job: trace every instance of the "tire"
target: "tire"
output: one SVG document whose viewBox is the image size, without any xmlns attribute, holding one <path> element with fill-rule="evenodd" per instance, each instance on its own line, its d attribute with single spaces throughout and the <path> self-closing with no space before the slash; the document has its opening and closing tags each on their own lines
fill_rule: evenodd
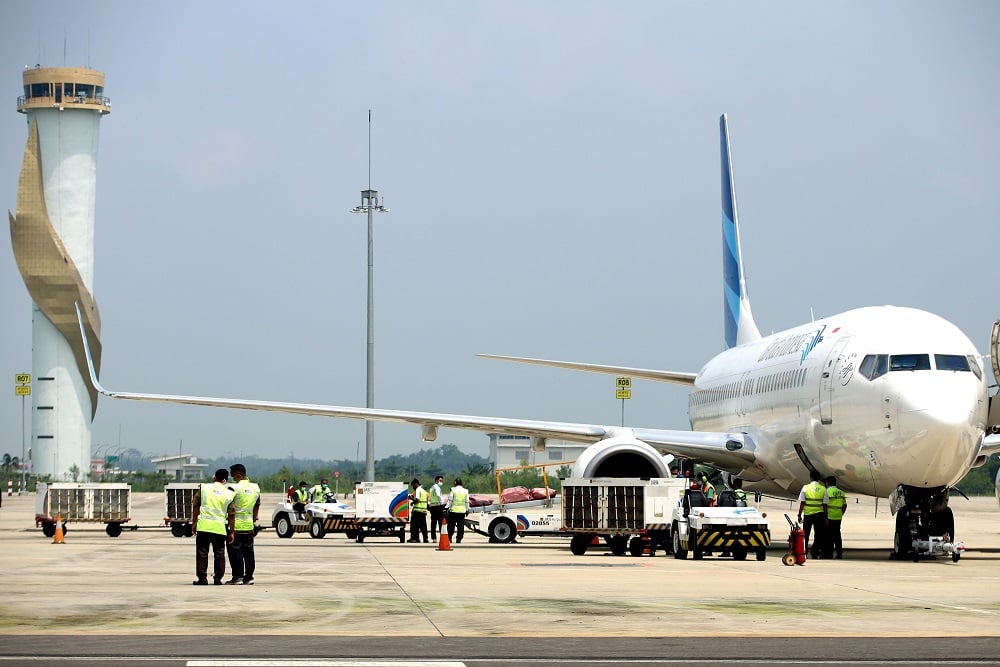
<svg viewBox="0 0 1000 667">
<path fill-rule="evenodd" d="M 286 513 L 279 515 L 275 521 L 274 524 L 275 531 L 279 538 L 291 538 L 294 534 L 294 528 L 290 516 Z"/>
<path fill-rule="evenodd" d="M 355 540 L 357 536 L 357 531 L 353 530 L 347 530 L 346 532 L 345 530 L 345 535 L 348 540 Z"/>
<path fill-rule="evenodd" d="M 693 528 L 689 528 L 689 534 L 688 543 L 691 553 L 693 559 L 698 560 L 702 559 L 704 557 L 704 553 L 697 544 L 697 529 Z"/>
<path fill-rule="evenodd" d="M 745 561 L 748 556 L 748 552 L 746 548 L 740 547 L 734 547 L 732 550 L 732 556 L 735 561 Z"/>
<path fill-rule="evenodd" d="M 645 548 L 644 542 L 642 538 L 638 536 L 634 536 L 629 542 L 628 549 L 630 556 L 638 557 L 642 556 Z"/>
<path fill-rule="evenodd" d="M 617 556 L 622 556 L 626 554 L 628 549 L 628 538 L 625 536 L 618 535 L 610 538 L 609 545 L 612 553 Z"/>
<path fill-rule="evenodd" d="M 782 558 L 782 563 L 787 566 L 794 566 L 796 563 L 796 559 L 793 553 L 786 553 Z"/>
<path fill-rule="evenodd" d="M 170 529 L 172 536 L 176 538 L 180 538 L 184 536 L 184 527 L 182 523 L 176 522 L 172 522 L 170 525 Z"/>
<path fill-rule="evenodd" d="M 571 553 L 574 555 L 581 556 L 585 554 L 590 542 L 590 536 L 583 534 L 576 534 L 571 538 L 570 547 Z"/>
<path fill-rule="evenodd" d="M 185 524 L 183 529 L 185 537 L 192 537 L 194 534 L 194 528 L 193 524 Z"/>
<path fill-rule="evenodd" d="M 48 538 L 54 537 L 55 533 L 55 522 L 44 522 L 42 525 L 42 531 L 44 536 Z"/>
<path fill-rule="evenodd" d="M 406 541 L 406 533 L 404 529 L 399 530 L 398 538 L 400 543 L 405 543 Z"/>
<path fill-rule="evenodd" d="M 498 518 L 491 522 L 488 529 L 490 541 L 497 543 L 510 543 L 514 542 L 517 536 L 517 531 L 515 525 L 510 519 L 504 518 Z"/>
<path fill-rule="evenodd" d="M 960 559 L 961 554 L 957 552 L 953 552 L 951 556 L 952 560 L 953 563 L 957 563 Z"/>
<path fill-rule="evenodd" d="M 106 524 L 106 532 L 109 537 L 115 538 L 120 536 L 122 532 L 122 525 L 119 523 L 114 522 Z"/>
<path fill-rule="evenodd" d="M 762 561 L 766 560 L 767 554 L 767 550 L 764 548 L 758 548 L 755 553 L 757 561 Z"/>
<path fill-rule="evenodd" d="M 363 532 L 359 532 L 357 535 L 356 540 L 357 543 L 363 543 L 365 538 L 365 536 Z M 400 541 L 402 542 L 403 540 L 401 537 Z"/>
<path fill-rule="evenodd" d="M 671 532 L 671 542 L 673 555 L 675 559 L 686 559 L 688 552 L 681 546 L 679 532 L 679 527 L 676 521 L 673 525 Z"/>
<path fill-rule="evenodd" d="M 309 523 L 309 533 L 312 538 L 317 539 L 321 539 L 325 536 L 326 530 L 321 520 L 315 519 Z"/>
</svg>

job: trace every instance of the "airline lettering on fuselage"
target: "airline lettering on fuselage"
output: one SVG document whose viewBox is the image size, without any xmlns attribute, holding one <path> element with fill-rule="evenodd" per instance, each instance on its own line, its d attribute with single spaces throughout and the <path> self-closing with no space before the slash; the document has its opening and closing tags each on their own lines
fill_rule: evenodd
<svg viewBox="0 0 1000 667">
<path fill-rule="evenodd" d="M 777 339 L 767 346 L 758 358 L 758 362 L 764 361 L 782 356 L 793 354 L 801 350 L 800 366 L 809 354 L 824 339 L 822 334 L 825 330 L 826 325 L 811 333 L 804 333 Z"/>
</svg>

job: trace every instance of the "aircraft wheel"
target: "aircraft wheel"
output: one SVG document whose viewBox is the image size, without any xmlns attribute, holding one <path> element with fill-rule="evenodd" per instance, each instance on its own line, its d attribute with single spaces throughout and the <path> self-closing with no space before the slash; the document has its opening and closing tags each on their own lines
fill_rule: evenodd
<svg viewBox="0 0 1000 667">
<path fill-rule="evenodd" d="M 585 554 L 590 543 L 590 536 L 583 534 L 575 534 L 571 539 L 570 548 L 573 555 L 581 556 Z"/>
<path fill-rule="evenodd" d="M 279 538 L 290 538 L 294 535 L 294 530 L 289 514 L 281 514 L 275 521 L 274 525 L 276 533 Z"/>
<path fill-rule="evenodd" d="M 515 541 L 517 534 L 516 527 L 510 519 L 504 518 L 499 518 L 490 523 L 489 530 L 489 537 L 491 542 L 500 543 L 511 543 Z"/>
<path fill-rule="evenodd" d="M 322 521 L 323 520 L 315 519 L 309 523 L 309 532 L 311 537 L 317 539 L 322 539 L 325 535 L 326 531 Z"/>
</svg>

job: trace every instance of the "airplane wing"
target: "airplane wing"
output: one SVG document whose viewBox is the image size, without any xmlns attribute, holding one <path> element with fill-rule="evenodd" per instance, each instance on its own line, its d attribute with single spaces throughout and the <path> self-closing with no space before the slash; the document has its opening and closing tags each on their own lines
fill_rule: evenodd
<svg viewBox="0 0 1000 667">
<path fill-rule="evenodd" d="M 742 469 L 753 463 L 756 457 L 755 444 L 749 436 L 741 433 L 723 433 L 654 429 L 640 429 L 617 426 L 503 418 L 409 411 L 253 400 L 110 391 L 102 386 L 96 374 L 87 336 L 81 323 L 81 330 L 91 383 L 100 394 L 116 399 L 220 407 L 412 424 L 421 426 L 424 441 L 434 441 L 439 427 L 454 428 L 593 443 L 612 437 L 630 434 L 664 453 L 695 460 L 723 469 Z"/>
<path fill-rule="evenodd" d="M 696 377 L 695 373 L 664 371 L 652 369 L 644 369 L 628 367 L 591 364 L 587 363 L 561 361 L 488 354 L 478 354 L 479 357 L 554 367 L 617 375 L 624 375 L 637 378 L 685 385 L 689 386 L 693 385 Z"/>
</svg>

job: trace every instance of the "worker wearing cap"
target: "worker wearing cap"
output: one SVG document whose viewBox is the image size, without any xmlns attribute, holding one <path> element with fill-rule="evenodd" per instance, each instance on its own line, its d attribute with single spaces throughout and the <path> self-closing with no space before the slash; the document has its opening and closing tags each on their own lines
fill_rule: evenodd
<svg viewBox="0 0 1000 667">
<path fill-rule="evenodd" d="M 449 494 L 448 509 L 448 528 L 449 542 L 454 537 L 454 543 L 461 543 L 464 536 L 464 521 L 468 509 L 469 491 L 462 486 L 462 479 L 456 478 Z M 457 538 L 455 536 L 457 529 Z"/>
<path fill-rule="evenodd" d="M 245 466 L 241 464 L 235 464 L 230 467 L 231 478 L 236 483 L 230 487 L 235 492 L 234 505 L 234 538 L 227 547 L 232 577 L 226 584 L 253 584 L 255 568 L 254 539 L 259 520 L 260 492 L 259 486 L 248 479 Z"/>
<path fill-rule="evenodd" d="M 812 558 L 817 560 L 820 556 L 820 547 L 824 543 L 829 497 L 825 486 L 822 481 L 822 475 L 816 470 L 810 470 L 811 482 L 803 487 L 799 495 L 799 502 L 798 521 L 803 524 L 804 534 L 804 543 Z M 816 529 L 811 550 L 808 546 L 811 532 Z"/>
<path fill-rule="evenodd" d="M 707 475 L 703 474 L 700 476 L 701 482 L 701 487 L 710 507 L 716 505 L 716 495 L 715 488 L 708 479 Z"/>
<path fill-rule="evenodd" d="M 233 504 L 236 494 L 224 484 L 228 481 L 228 472 L 224 469 L 217 469 L 212 483 L 200 485 L 193 498 L 192 531 L 196 538 L 196 580 L 191 583 L 195 585 L 207 585 L 208 555 L 210 547 L 214 553 L 214 584 L 220 585 L 225 574 L 226 562 L 225 545 L 233 540 L 235 520 L 235 512 Z"/>
<path fill-rule="evenodd" d="M 428 492 L 420 484 L 419 479 L 415 478 L 411 482 L 412 491 L 409 497 L 412 504 L 410 510 L 410 536 L 409 543 L 419 543 L 421 536 L 424 543 L 428 542 L 427 526 Z"/>
<path fill-rule="evenodd" d="M 446 508 L 444 503 L 443 484 L 444 477 L 438 474 L 435 478 L 435 482 L 429 490 L 428 506 L 430 517 L 430 532 L 432 541 L 437 540 L 437 529 L 440 525 L 445 513 Z"/>
<path fill-rule="evenodd" d="M 841 524 L 846 508 L 846 494 L 837 487 L 837 481 L 835 476 L 828 476 L 826 479 L 828 500 L 826 540 L 823 557 L 841 559 L 843 550 L 841 531 Z"/>
</svg>

